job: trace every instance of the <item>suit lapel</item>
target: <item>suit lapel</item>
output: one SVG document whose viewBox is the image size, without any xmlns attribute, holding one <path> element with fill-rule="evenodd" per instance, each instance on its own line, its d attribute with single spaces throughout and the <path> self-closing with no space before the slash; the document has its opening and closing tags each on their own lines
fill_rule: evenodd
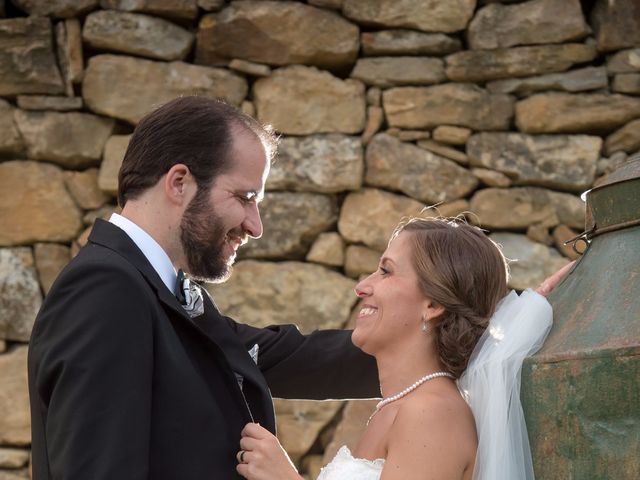
<svg viewBox="0 0 640 480">
<path fill-rule="evenodd" d="M 248 352 L 252 346 L 243 345 L 229 323 L 219 312 L 207 293 L 204 291 L 205 312 L 202 316 L 194 318 L 194 323 L 221 348 L 235 373 L 243 377 L 243 391 L 248 403 L 255 421 L 260 423 L 264 427 L 275 432 L 275 418 L 272 401 L 266 381 L 264 377 Z"/>
<path fill-rule="evenodd" d="M 233 341 L 232 332 L 213 304 L 205 293 L 205 313 L 200 317 L 207 317 L 208 321 L 193 321 L 186 312 L 173 293 L 169 291 L 155 270 L 148 261 L 142 252 L 126 233 L 118 227 L 101 219 L 97 219 L 88 241 L 114 251 L 131 263 L 145 278 L 155 292 L 159 301 L 170 310 L 174 317 L 198 335 L 201 339 L 209 344 L 211 353 L 217 358 L 209 368 L 218 368 L 225 374 L 232 394 L 235 398 L 235 402 L 244 414 L 247 422 L 251 420 L 251 413 L 255 417 L 257 412 L 249 412 L 246 404 L 245 397 L 240 389 L 233 370 L 257 384 L 261 378 L 266 392 L 266 383 L 255 366 L 246 365 L 246 359 L 251 363 L 251 358 L 245 350 L 243 359 L 241 345 L 237 338 Z M 269 415 L 259 415 L 267 420 Z M 272 403 L 267 393 L 269 404 Z M 261 404 L 260 410 L 265 410 Z M 271 423 L 275 424 L 275 420 L 267 423 Z"/>
</svg>

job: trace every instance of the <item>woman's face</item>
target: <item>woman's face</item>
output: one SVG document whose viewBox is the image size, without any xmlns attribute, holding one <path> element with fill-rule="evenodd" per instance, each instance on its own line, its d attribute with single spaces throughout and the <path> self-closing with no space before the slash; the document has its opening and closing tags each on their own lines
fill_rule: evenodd
<svg viewBox="0 0 640 480">
<path fill-rule="evenodd" d="M 402 348 L 406 341 L 415 341 L 415 335 L 421 335 L 422 315 L 428 313 L 431 303 L 419 290 L 417 275 L 412 264 L 412 250 L 411 233 L 401 232 L 391 243 L 380 259 L 379 268 L 356 286 L 356 294 L 362 299 L 362 306 L 356 321 L 356 326 L 352 334 L 352 342 L 366 353 L 375 354 L 389 349 Z"/>
</svg>

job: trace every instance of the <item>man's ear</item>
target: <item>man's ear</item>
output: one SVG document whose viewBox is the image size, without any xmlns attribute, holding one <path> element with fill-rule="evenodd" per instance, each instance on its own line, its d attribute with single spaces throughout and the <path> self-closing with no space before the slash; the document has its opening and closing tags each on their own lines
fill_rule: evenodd
<svg viewBox="0 0 640 480">
<path fill-rule="evenodd" d="M 195 193 L 197 187 L 188 167 L 183 164 L 175 164 L 168 170 L 163 179 L 163 185 L 165 194 L 171 203 L 178 205 L 183 205 L 188 204 Z"/>
</svg>

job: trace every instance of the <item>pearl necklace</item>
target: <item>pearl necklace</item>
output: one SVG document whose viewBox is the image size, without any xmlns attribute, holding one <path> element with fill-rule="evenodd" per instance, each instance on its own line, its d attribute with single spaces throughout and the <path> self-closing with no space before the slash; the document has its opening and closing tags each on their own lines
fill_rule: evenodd
<svg viewBox="0 0 640 480">
<path fill-rule="evenodd" d="M 413 391 L 418 387 L 424 383 L 435 378 L 442 377 L 447 377 L 455 379 L 455 376 L 448 372 L 439 371 L 431 374 L 426 375 L 419 379 L 414 383 L 397 394 L 382 400 L 377 404 L 375 409 L 367 421 L 368 426 L 371 420 L 382 408 L 388 404 L 400 399 L 407 395 Z"/>
</svg>

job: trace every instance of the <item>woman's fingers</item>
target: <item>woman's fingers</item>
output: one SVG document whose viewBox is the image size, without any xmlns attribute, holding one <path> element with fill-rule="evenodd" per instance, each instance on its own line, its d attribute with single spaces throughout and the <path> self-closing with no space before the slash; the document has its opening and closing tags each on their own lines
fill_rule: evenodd
<svg viewBox="0 0 640 480">
<path fill-rule="evenodd" d="M 260 440 L 250 437 L 242 437 L 240 441 L 240 447 L 242 450 L 246 450 L 251 451 L 256 449 L 256 448 L 259 444 Z"/>
<path fill-rule="evenodd" d="M 273 435 L 268 430 L 261 426 L 257 423 L 247 423 L 240 434 L 244 437 L 250 437 L 259 439 L 267 437 Z"/>
<path fill-rule="evenodd" d="M 537 293 L 546 297 L 552 292 L 555 288 L 565 277 L 568 273 L 570 269 L 574 266 L 576 262 L 572 261 L 544 280 L 540 286 L 536 290 Z"/>
<path fill-rule="evenodd" d="M 248 464 L 240 463 L 236 466 L 236 470 L 240 476 L 241 475 L 244 478 L 251 480 L 249 474 L 249 468 Z"/>
</svg>

